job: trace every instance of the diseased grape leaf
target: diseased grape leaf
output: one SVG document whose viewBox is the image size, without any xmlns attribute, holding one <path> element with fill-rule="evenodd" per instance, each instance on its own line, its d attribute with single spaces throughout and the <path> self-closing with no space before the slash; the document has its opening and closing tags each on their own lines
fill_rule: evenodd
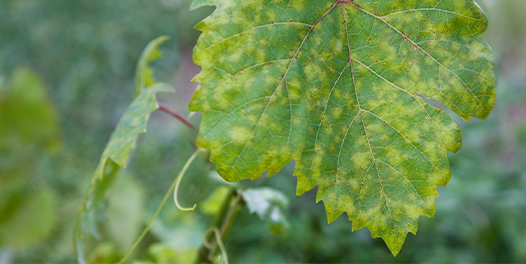
<svg viewBox="0 0 526 264">
<path fill-rule="evenodd" d="M 100 217 L 101 205 L 106 191 L 111 185 L 115 179 L 120 168 L 126 168 L 127 161 L 130 153 L 134 147 L 138 134 L 146 132 L 147 122 L 151 113 L 159 108 L 155 95 L 160 92 L 174 92 L 173 88 L 166 84 L 158 83 L 144 89 L 133 101 L 119 121 L 103 153 L 98 166 L 94 174 L 89 188 L 81 207 L 78 217 L 78 221 L 74 238 L 75 248 L 77 258 L 81 264 L 85 262 L 83 251 L 83 236 L 89 232 L 94 237 L 100 239 L 96 226 Z"/>
<path fill-rule="evenodd" d="M 374 238 L 381 237 L 395 256 L 400 250 L 408 232 L 416 233 L 419 215 L 433 217 L 438 185 L 445 186 L 450 178 L 447 151 L 457 152 L 461 145 L 461 131 L 446 113 L 425 103 L 421 96 L 437 99 L 467 121 L 471 117 L 485 119 L 495 103 L 494 63 L 490 48 L 480 36 L 487 28 L 487 19 L 480 7 L 472 0 L 233 0 L 194 0 L 191 9 L 208 5 L 216 6 L 215 12 L 196 26 L 202 33 L 193 54 L 194 62 L 202 67 L 202 72 L 193 79 L 201 83 L 189 105 L 189 110 L 204 112 L 197 143 L 199 147 L 211 149 L 211 161 L 215 162 L 220 175 L 227 181 L 236 181 L 247 178 L 256 179 L 267 170 L 270 177 L 291 161 L 296 160 L 297 195 L 303 194 L 318 185 L 317 201 L 324 201 L 329 223 L 346 211 L 353 224 L 353 231 L 367 226 Z"/>
<path fill-rule="evenodd" d="M 155 96 L 158 92 L 174 92 L 173 88 L 169 85 L 162 83 L 158 83 L 146 88 L 137 96 L 119 121 L 115 130 L 112 134 L 110 139 L 103 153 L 94 176 L 98 176 L 101 180 L 104 173 L 104 167 L 107 160 L 110 159 L 120 166 L 122 168 L 126 168 L 126 163 L 131 150 L 134 148 L 136 138 L 138 134 L 146 132 L 147 121 L 150 115 L 150 113 L 159 108 Z"/>
<path fill-rule="evenodd" d="M 127 161 L 131 151 L 135 146 L 136 139 L 138 134 L 146 132 L 147 122 L 151 113 L 160 107 L 155 98 L 156 94 L 160 92 L 174 92 L 172 87 L 163 83 L 156 83 L 150 63 L 162 57 L 162 52 L 157 48 L 169 38 L 166 36 L 161 36 L 151 41 L 147 46 L 140 57 L 136 66 L 135 91 L 135 98 L 119 121 L 103 153 L 98 166 L 93 176 L 91 183 L 80 208 L 74 235 L 74 246 L 75 254 L 79 263 L 86 263 L 86 259 L 84 255 L 84 246 L 85 236 L 89 234 L 96 239 L 101 238 L 97 228 L 98 221 L 103 217 L 105 194 L 116 178 L 121 168 L 126 168 Z"/>
</svg>

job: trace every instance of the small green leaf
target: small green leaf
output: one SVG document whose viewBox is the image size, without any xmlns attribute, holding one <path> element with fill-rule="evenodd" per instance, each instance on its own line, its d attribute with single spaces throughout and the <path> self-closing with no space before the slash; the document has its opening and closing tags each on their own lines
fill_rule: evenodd
<svg viewBox="0 0 526 264">
<path fill-rule="evenodd" d="M 135 97 L 139 94 L 141 90 L 156 83 L 153 68 L 150 67 L 149 64 L 161 58 L 163 54 L 159 47 L 161 45 L 168 40 L 169 40 L 169 36 L 160 36 L 149 43 L 143 51 L 140 57 L 136 67 L 135 82 Z"/>
<path fill-rule="evenodd" d="M 289 228 L 289 224 L 283 212 L 289 207 L 289 202 L 286 196 L 281 192 L 272 188 L 264 187 L 260 188 L 248 189 L 242 192 L 242 196 L 247 206 L 248 210 L 252 213 L 256 213 L 267 225 L 274 235 L 279 235 L 286 234 Z"/>
<path fill-rule="evenodd" d="M 422 96 L 436 99 L 467 121 L 471 117 L 485 119 L 495 103 L 494 63 L 490 48 L 480 36 L 487 28 L 487 17 L 473 0 L 319 0 L 315 1 L 295 0 L 286 1 L 266 0 L 194 0 L 190 9 L 211 5 L 216 6 L 215 12 L 196 26 L 202 33 L 193 54 L 194 62 L 202 67 L 202 72 L 193 79 L 201 83 L 189 105 L 189 110 L 204 112 L 197 143 L 199 147 L 211 149 L 211 161 L 215 162 L 218 173 L 227 181 L 237 181 L 248 178 L 255 179 L 267 170 L 270 177 L 290 162 L 296 160 L 297 192 L 299 196 L 318 185 L 317 201 L 324 201 L 329 224 L 346 211 L 353 223 L 353 230 L 368 227 L 373 237 L 382 237 L 394 255 L 400 251 L 408 232 L 416 233 L 419 215 L 433 217 L 438 185 L 445 186 L 451 177 L 446 152 L 456 152 L 461 146 L 461 131 L 446 113 L 425 103 Z"/>
<path fill-rule="evenodd" d="M 100 238 L 96 226 L 100 213 L 102 203 L 106 191 L 114 180 L 120 168 L 125 168 L 129 155 L 135 144 L 138 134 L 146 132 L 147 121 L 151 113 L 159 107 L 156 100 L 155 95 L 160 92 L 172 92 L 173 88 L 166 84 L 158 83 L 145 89 L 135 98 L 118 123 L 103 153 L 81 208 L 79 214 L 75 237 L 74 238 L 76 254 L 80 262 L 85 262 L 83 251 L 83 244 L 84 236 L 88 231 L 96 238 Z"/>
</svg>

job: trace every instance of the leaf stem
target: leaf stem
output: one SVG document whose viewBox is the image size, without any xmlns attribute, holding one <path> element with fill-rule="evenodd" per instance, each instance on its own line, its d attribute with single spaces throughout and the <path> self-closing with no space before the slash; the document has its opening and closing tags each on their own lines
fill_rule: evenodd
<svg viewBox="0 0 526 264">
<path fill-rule="evenodd" d="M 162 111 L 168 114 L 182 122 L 185 125 L 191 129 L 194 129 L 195 131 L 195 127 L 187 118 L 171 109 L 170 107 L 162 103 L 158 102 L 159 108 Z"/>
</svg>

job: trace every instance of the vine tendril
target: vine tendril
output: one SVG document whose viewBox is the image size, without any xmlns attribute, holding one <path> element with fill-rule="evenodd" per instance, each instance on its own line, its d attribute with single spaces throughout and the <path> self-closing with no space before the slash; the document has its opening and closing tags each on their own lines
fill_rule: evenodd
<svg viewBox="0 0 526 264">
<path fill-rule="evenodd" d="M 180 183 L 182 177 L 199 152 L 202 150 L 198 149 L 189 159 L 166 193 L 163 199 L 159 205 L 155 213 L 141 234 L 132 247 L 122 259 L 117 264 L 121 264 L 125 262 L 131 255 L 146 235 L 150 229 L 156 219 L 157 218 L 169 197 L 172 191 L 174 191 L 174 198 L 176 206 L 180 209 L 184 211 L 192 211 L 195 209 L 196 205 L 192 208 L 182 208 L 178 203 L 177 198 L 177 190 Z"/>
<path fill-rule="evenodd" d="M 184 166 L 180 173 L 177 175 L 176 179 L 176 183 L 174 191 L 174 200 L 176 207 L 182 211 L 194 211 L 197 205 L 196 204 L 191 208 L 186 208 L 181 206 L 177 198 L 178 189 L 186 171 L 198 154 L 201 150 L 202 149 L 197 149 Z"/>
<path fill-rule="evenodd" d="M 221 235 L 219 230 L 216 226 L 209 228 L 205 233 L 204 246 L 210 249 L 216 248 L 214 247 L 219 246 L 221 252 L 221 256 L 224 264 L 228 264 L 228 258 L 226 250 L 222 241 Z M 215 234 L 216 239 L 216 243 L 210 243 L 206 238 L 209 232 L 214 232 Z"/>
</svg>

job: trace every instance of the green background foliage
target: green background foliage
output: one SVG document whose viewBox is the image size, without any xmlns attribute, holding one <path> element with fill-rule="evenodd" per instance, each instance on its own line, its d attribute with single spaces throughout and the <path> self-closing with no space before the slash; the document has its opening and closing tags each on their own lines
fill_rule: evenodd
<svg viewBox="0 0 526 264">
<path fill-rule="evenodd" d="M 162 0 L 98 1 L 74 1 L 2 0 L 0 5 L 0 103 L 3 108 L 20 69 L 29 69 L 36 78 L 24 85 L 26 91 L 43 89 L 43 107 L 50 108 L 49 132 L 43 129 L 35 135 L 45 135 L 24 146 L 24 139 L 0 138 L 0 262 L 75 262 L 72 239 L 77 212 L 102 153 L 118 121 L 133 99 L 135 66 L 144 47 L 153 39 L 161 35 L 169 35 L 171 40 L 162 46 L 165 57 L 154 64 L 157 80 L 172 84 L 178 90 L 176 94 L 166 93 L 161 100 L 184 114 L 195 86 L 187 80 L 200 70 L 191 63 L 191 51 L 200 33 L 191 28 L 214 8 L 189 12 L 190 1 Z M 394 259 L 381 240 L 373 240 L 366 229 L 351 233 L 351 224 L 340 217 L 328 226 L 323 204 L 315 204 L 316 189 L 296 198 L 296 179 L 291 176 L 294 164 L 289 164 L 274 177 L 245 183 L 249 188 L 270 187 L 285 193 L 290 203 L 284 212 L 291 227 L 286 236 L 273 236 L 261 218 L 244 207 L 238 212 L 225 245 L 231 262 L 452 262 L 461 263 L 492 262 L 526 262 L 526 210 L 524 202 L 526 195 L 526 61 L 525 0 L 484 0 L 479 2 L 489 17 L 488 32 L 483 35 L 492 47 L 497 61 L 497 105 L 485 121 L 472 119 L 468 124 L 449 112 L 462 129 L 463 146 L 455 155 L 449 155 L 452 177 L 446 189 L 439 186 L 435 218 L 420 217 L 418 236 L 408 235 L 403 250 Z M 106 210 L 99 228 L 101 240 L 87 242 L 87 261 L 103 263 L 118 261 L 129 249 L 131 237 L 137 237 L 157 207 L 165 191 L 194 149 L 190 140 L 196 135 L 164 114 L 154 112 L 148 124 L 148 133 L 140 136 L 129 167 L 119 175 L 104 200 Z M 167 204 L 151 231 L 137 250 L 134 258 L 141 261 L 183 263 L 192 262 L 213 217 L 199 207 L 218 186 L 230 186 L 217 180 L 217 175 L 208 175 L 207 162 L 197 158 L 183 181 L 179 196 L 183 205 L 199 204 L 194 213 L 179 212 L 173 204 Z M 34 231 L 18 234 L 16 238 L 4 231 L 7 222 L 11 231 L 32 227 Z M 37 225 L 12 220 L 38 215 L 40 220 Z M 17 134 L 34 135 L 35 128 Z M 1 112 L 0 123 L 9 118 Z M 200 121 L 195 117 L 191 120 L 196 124 Z M 9 111 L 29 111 L 9 108 Z"/>
</svg>

